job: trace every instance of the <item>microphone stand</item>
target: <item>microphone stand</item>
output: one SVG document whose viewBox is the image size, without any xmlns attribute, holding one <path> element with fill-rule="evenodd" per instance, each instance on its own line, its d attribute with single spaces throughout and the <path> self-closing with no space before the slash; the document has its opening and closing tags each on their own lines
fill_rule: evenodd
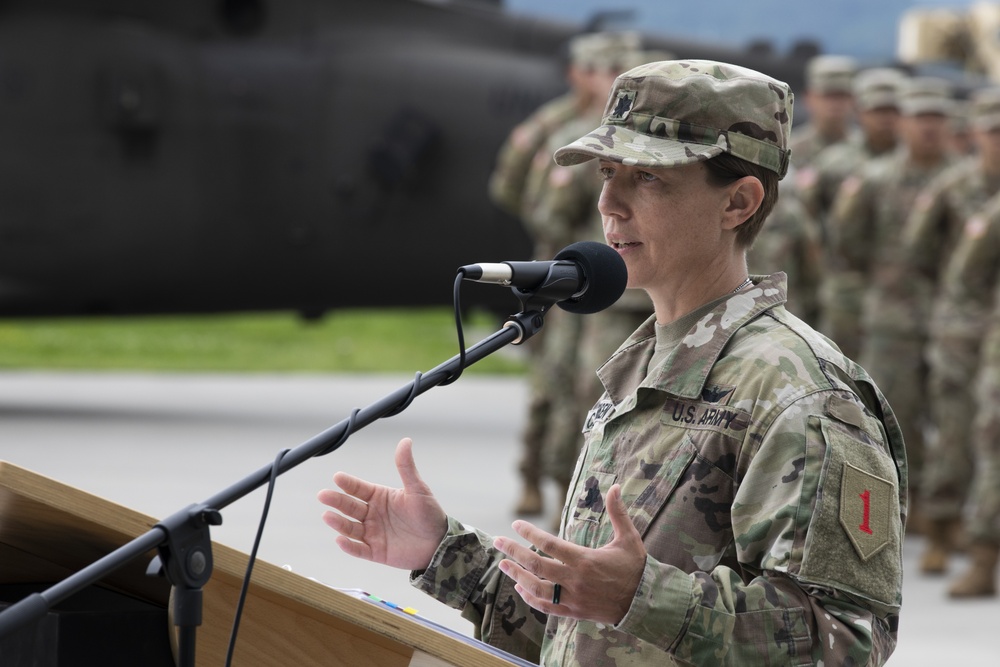
<svg viewBox="0 0 1000 667">
<path fill-rule="evenodd" d="M 193 504 L 159 522 L 149 531 L 60 582 L 41 592 L 31 594 L 0 613 L 0 637 L 46 614 L 52 607 L 154 548 L 159 552 L 146 571 L 150 575 L 164 574 L 174 587 L 174 622 L 178 629 L 178 664 L 182 667 L 194 667 L 196 630 L 202 621 L 202 588 L 211 579 L 213 564 L 209 526 L 222 524 L 220 510 L 269 482 L 275 467 L 277 476 L 314 457 L 327 454 L 339 448 L 352 433 L 383 417 L 396 415 L 406 409 L 417 395 L 456 377 L 457 372 L 511 343 L 520 344 L 542 329 L 544 314 L 555 301 L 544 298 L 521 298 L 525 310 L 509 317 L 501 329 L 466 350 L 464 367 L 461 354 L 443 363 L 364 409 L 355 409 L 349 417 L 286 453 L 277 461 L 260 469 L 201 503 Z"/>
</svg>

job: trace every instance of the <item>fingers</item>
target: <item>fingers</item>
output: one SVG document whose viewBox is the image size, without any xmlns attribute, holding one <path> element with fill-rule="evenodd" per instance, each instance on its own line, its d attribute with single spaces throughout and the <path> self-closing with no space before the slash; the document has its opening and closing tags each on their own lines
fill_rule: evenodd
<svg viewBox="0 0 1000 667">
<path fill-rule="evenodd" d="M 641 541 L 641 536 L 629 516 L 621 494 L 621 488 L 620 484 L 613 484 L 606 495 L 606 505 L 609 517 L 614 533 L 614 540 Z"/>
<path fill-rule="evenodd" d="M 422 479 L 417 469 L 412 451 L 412 439 L 403 437 L 398 444 L 395 455 L 395 464 L 402 483 L 404 492 L 420 495 L 431 495 L 430 489 Z"/>
<path fill-rule="evenodd" d="M 545 557 L 512 539 L 497 536 L 494 541 L 494 547 L 503 553 L 520 567 L 538 577 L 547 579 L 553 576 L 553 566 L 557 563 L 553 559 Z"/>
<path fill-rule="evenodd" d="M 368 502 L 374 494 L 376 489 L 376 485 L 370 482 L 346 473 L 337 471 L 333 477 L 333 481 L 344 493 L 357 498 L 364 502 Z"/>
<path fill-rule="evenodd" d="M 532 607 L 546 613 L 564 613 L 565 609 L 561 603 L 565 592 L 560 590 L 560 603 L 555 603 L 555 580 L 565 579 L 566 566 L 557 560 L 545 556 L 510 538 L 498 537 L 494 540 L 494 546 L 508 557 L 499 563 L 499 569 L 515 581 L 515 591 Z M 558 543 L 562 541 L 527 522 L 517 520 L 514 524 L 514 530 L 541 550 L 545 544 L 550 550 L 563 551 Z"/>
<path fill-rule="evenodd" d="M 337 545 L 344 553 L 357 558 L 370 561 L 373 560 L 372 550 L 367 544 L 357 541 L 353 541 L 343 536 L 337 536 L 336 541 Z"/>
<path fill-rule="evenodd" d="M 565 614 L 566 608 L 563 602 L 568 592 L 561 586 L 557 597 L 554 582 L 534 576 L 515 562 L 510 560 L 502 560 L 499 565 L 500 570 L 515 582 L 515 590 L 527 604 L 536 609 L 545 613 L 556 614 Z"/>
</svg>

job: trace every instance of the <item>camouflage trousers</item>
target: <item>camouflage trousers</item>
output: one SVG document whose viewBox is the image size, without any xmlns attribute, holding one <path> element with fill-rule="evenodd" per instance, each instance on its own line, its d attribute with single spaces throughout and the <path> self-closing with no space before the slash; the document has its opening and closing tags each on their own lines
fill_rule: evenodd
<svg viewBox="0 0 1000 667">
<path fill-rule="evenodd" d="M 860 363 L 868 372 L 884 395 L 895 414 L 903 434 L 909 474 L 909 486 L 912 492 L 918 491 L 921 483 L 924 458 L 924 429 L 927 423 L 926 412 L 926 384 L 927 372 L 923 354 L 926 339 L 915 334 L 886 331 L 876 329 L 866 334 L 862 347 Z"/>
<path fill-rule="evenodd" d="M 973 425 L 974 463 L 975 467 L 966 520 L 966 530 L 970 538 L 976 541 L 1000 542 L 1000 365 L 988 364 L 982 368 L 976 382 L 976 390 L 978 397 L 978 407 Z"/>
<path fill-rule="evenodd" d="M 933 336 L 927 348 L 928 380 L 927 388 L 933 435 L 927 441 L 920 488 L 923 512 L 929 519 L 955 519 L 961 517 L 973 475 L 973 454 L 971 442 L 972 423 L 976 413 L 976 399 L 972 389 L 978 371 L 980 339 L 972 337 L 950 334 Z"/>
<path fill-rule="evenodd" d="M 820 289 L 819 299 L 820 305 L 819 325 L 818 329 L 836 343 L 843 353 L 852 360 L 859 361 L 862 345 L 862 332 L 861 319 L 863 298 L 865 293 L 864 285 L 860 276 L 850 273 L 834 273 L 825 277 Z"/>
</svg>

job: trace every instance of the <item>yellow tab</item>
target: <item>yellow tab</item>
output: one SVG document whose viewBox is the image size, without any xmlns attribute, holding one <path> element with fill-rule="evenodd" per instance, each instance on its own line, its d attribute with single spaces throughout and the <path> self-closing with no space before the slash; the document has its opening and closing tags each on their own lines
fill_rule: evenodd
<svg viewBox="0 0 1000 667">
<path fill-rule="evenodd" d="M 840 523 L 861 559 L 866 561 L 890 543 L 890 514 L 895 491 L 892 483 L 868 473 L 845 462 L 842 480 L 840 504 Z"/>
<path fill-rule="evenodd" d="M 415 615 L 418 614 L 418 610 L 411 607 L 406 607 L 401 610 L 405 612 L 406 613 L 411 615 Z"/>
</svg>

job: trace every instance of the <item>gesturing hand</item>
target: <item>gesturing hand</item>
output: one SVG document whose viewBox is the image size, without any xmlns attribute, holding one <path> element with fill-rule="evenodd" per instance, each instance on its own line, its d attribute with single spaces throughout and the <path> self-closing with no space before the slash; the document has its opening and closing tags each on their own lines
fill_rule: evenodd
<svg viewBox="0 0 1000 667">
<path fill-rule="evenodd" d="M 338 532 L 337 544 L 345 553 L 363 559 L 404 569 L 417 570 L 426 568 L 447 530 L 447 516 L 417 471 L 412 454 L 412 440 L 405 438 L 398 443 L 395 456 L 395 462 L 403 487 L 399 489 L 374 484 L 342 472 L 334 474 L 334 482 L 342 491 L 324 489 L 317 494 L 319 501 L 337 511 L 325 511 L 323 521 Z"/>
<path fill-rule="evenodd" d="M 614 532 L 612 541 L 597 550 L 580 546 L 554 536 L 524 521 L 517 521 L 512 525 L 517 533 L 551 558 L 547 558 L 510 538 L 495 538 L 494 546 L 508 557 L 500 562 L 499 569 L 516 581 L 515 589 L 526 603 L 544 613 L 613 625 L 619 623 L 628 611 L 639 584 L 646 560 L 646 551 L 640 535 L 629 517 L 621 496 L 621 487 L 616 484 L 606 493 L 607 509 Z M 560 585 L 559 602 L 553 603 L 555 583 Z"/>
</svg>

